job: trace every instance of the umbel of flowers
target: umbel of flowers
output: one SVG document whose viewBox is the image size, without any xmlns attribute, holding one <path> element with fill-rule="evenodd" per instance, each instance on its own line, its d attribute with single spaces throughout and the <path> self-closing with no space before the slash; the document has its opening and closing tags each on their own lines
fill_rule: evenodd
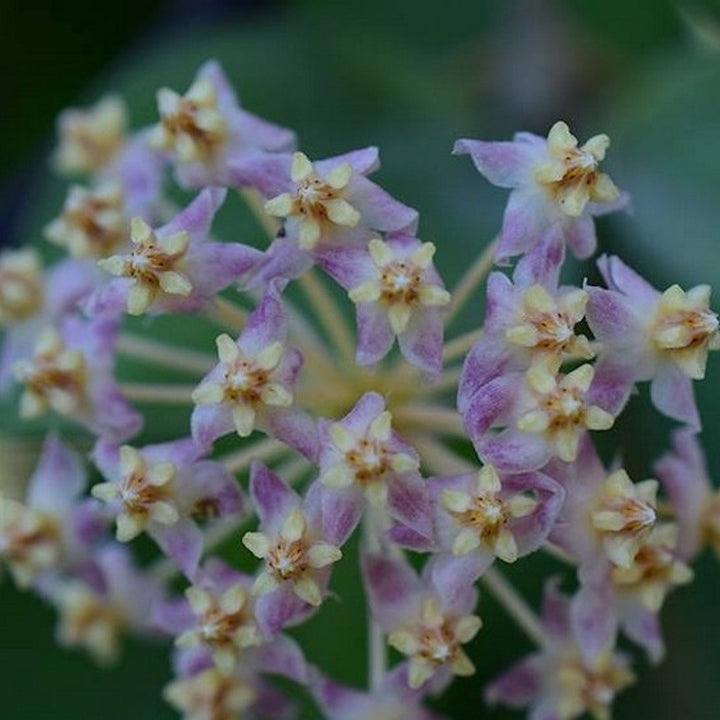
<svg viewBox="0 0 720 720">
<path fill-rule="evenodd" d="M 597 250 L 594 216 L 624 208 L 628 198 L 600 168 L 610 140 L 598 134 L 581 145 L 561 121 L 544 137 L 521 132 L 511 142 L 458 141 L 456 146 L 491 183 L 511 190 L 498 239 L 482 248 L 452 293 L 435 268 L 436 245 L 418 238 L 418 214 L 367 177 L 380 165 L 373 146 L 318 161 L 296 149 L 295 134 L 244 110 L 218 63 L 207 62 L 185 93 L 159 89 L 157 125 L 130 132 L 122 99 L 107 97 L 88 110 L 70 110 L 60 117 L 55 169 L 75 182 L 45 234 L 69 256 L 48 268 L 31 247 L 0 255 L 1 389 L 19 388 L 18 420 L 59 415 L 91 436 L 94 446 L 87 459 L 51 431 L 23 497 L 0 496 L 0 555 L 18 585 L 35 591 L 58 610 L 58 642 L 83 648 L 105 663 L 118 655 L 124 633 L 166 637 L 174 647 L 165 698 L 187 720 L 297 717 L 297 707 L 274 683 L 279 674 L 304 687 L 323 717 L 346 720 L 437 717 L 423 702 L 476 671 L 468 647 L 492 643 L 493 626 L 482 629 L 479 587 L 491 592 L 538 647 L 484 690 L 487 701 L 525 709 L 534 720 L 570 720 L 588 712 L 599 720 L 609 717 L 615 695 L 635 680 L 631 656 L 616 649 L 622 635 L 659 663 L 665 652 L 659 613 L 670 591 L 692 579 L 690 564 L 706 543 L 720 549 L 720 506 L 696 438 L 701 425 L 691 385 L 704 376 L 708 352 L 720 343 L 709 287 L 656 289 L 616 256 L 596 261 L 606 287 L 564 285 L 560 277 L 567 251 L 586 259 Z M 286 631 L 321 612 L 333 593 L 333 574 L 353 533 L 360 533 L 360 568 L 368 605 L 368 683 L 363 689 L 339 685 L 329 668 L 316 667 Z M 648 382 L 654 407 L 680 424 L 652 479 L 631 478 L 620 463 L 607 467 L 594 448 L 594 434 L 610 430 L 638 384 Z M 216 347 L 203 351 L 165 342 L 129 330 L 126 317 L 190 314 L 217 328 Z M 545 551 L 567 563 L 566 578 L 548 578 L 539 615 L 504 578 L 502 566 Z M 215 237 L 212 220 L 230 192 L 241 196 L 269 234 L 259 247 Z M 191 416 L 184 435 L 144 445 L 142 410 L 155 403 L 185 405 Z M 195 377 L 191 384 L 120 381 L 114 372 L 119 355 Z M 446 340 L 446 329 L 487 279 L 487 312 L 482 326 Z M 157 560 L 141 569 L 134 558 L 134 539 L 145 533 L 157 547 Z M 176 209 L 164 189 L 168 172 L 193 199 Z M 246 556 L 247 574 L 218 553 L 229 541 Z M 88 460 L 102 478 L 89 489 Z M 288 287 L 307 296 L 302 306 L 289 299 Z M 344 308 L 334 293 L 333 282 L 346 295 Z M 388 645 L 401 658 L 390 667 Z M 424 561 L 410 564 L 407 549 Z"/>
</svg>

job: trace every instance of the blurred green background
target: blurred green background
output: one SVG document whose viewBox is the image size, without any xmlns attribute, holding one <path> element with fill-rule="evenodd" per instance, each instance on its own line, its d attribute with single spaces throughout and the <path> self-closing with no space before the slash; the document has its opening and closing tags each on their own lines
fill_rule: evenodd
<svg viewBox="0 0 720 720">
<path fill-rule="evenodd" d="M 162 84 L 183 91 L 201 62 L 211 56 L 221 60 L 249 110 L 297 130 L 309 157 L 322 157 L 369 144 L 380 145 L 383 167 L 376 177 L 390 192 L 421 211 L 420 237 L 438 244 L 438 267 L 451 285 L 468 261 L 497 231 L 506 195 L 477 176 L 468 159 L 448 154 L 456 137 L 506 138 L 520 128 L 544 134 L 555 119 L 565 119 L 580 138 L 606 131 L 614 141 L 606 164 L 615 181 L 633 195 L 633 215 L 601 222 L 602 247 L 636 265 L 658 285 L 710 283 L 720 292 L 720 5 L 710 1 L 667 3 L 657 0 L 445 0 L 367 0 L 363 2 L 207 3 L 127 0 L 121 4 L 75 2 L 58 6 L 38 2 L 16 7 L 4 16 L 5 109 L 0 119 L 1 217 L 3 240 L 37 242 L 43 225 L 57 213 L 66 186 L 48 176 L 46 159 L 55 116 L 65 105 L 89 103 L 108 90 L 126 94 L 136 127 L 155 119 L 154 92 Z M 131 642 L 118 669 L 103 672 L 78 653 L 62 651 L 52 643 L 53 614 L 31 596 L 20 595 L 8 580 L 0 580 L 0 716 L 9 720 L 173 718 L 158 692 L 169 677 L 167 648 Z M 697 566 L 698 581 L 671 595 L 663 614 L 669 658 L 657 669 L 638 664 L 640 682 L 618 700 L 615 718 L 720 718 L 720 568 L 715 557 L 704 556 Z M 345 682 L 363 683 L 365 666 L 361 587 L 350 562 L 344 562 L 333 582 L 343 601 L 328 604 L 314 621 L 298 631 L 311 657 Z M 520 713 L 480 709 L 481 687 L 530 646 L 491 599 L 483 594 L 479 611 L 486 623 L 470 649 L 479 669 L 476 678 L 458 681 L 438 705 L 452 718 L 519 718 Z M 650 412 L 645 394 L 638 396 L 618 427 L 631 476 L 647 478 L 673 427 Z M 711 470 L 720 477 L 720 458 L 714 440 L 720 436 L 720 362 L 711 357 L 707 381 L 697 387 Z M 507 573 L 533 601 L 539 597 L 542 576 L 555 567 L 543 558 L 530 558 Z M 245 242 L 259 236 L 248 217 L 226 216 L 226 236 Z M 466 326 L 481 319 L 483 301 L 478 297 L 461 318 Z M 12 428 L 16 420 L 5 410 L 0 427 Z"/>
</svg>

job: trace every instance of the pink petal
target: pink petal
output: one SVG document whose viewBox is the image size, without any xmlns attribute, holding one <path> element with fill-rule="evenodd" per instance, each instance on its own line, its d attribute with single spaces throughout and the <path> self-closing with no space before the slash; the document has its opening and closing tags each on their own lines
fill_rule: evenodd
<svg viewBox="0 0 720 720">
<path fill-rule="evenodd" d="M 398 336 L 399 347 L 404 357 L 412 364 L 426 372 L 428 382 L 433 382 L 440 374 L 442 370 L 443 326 L 442 313 L 440 309 L 431 307 L 416 307 L 412 315 L 406 331 Z"/>
<path fill-rule="evenodd" d="M 421 586 L 419 578 L 408 564 L 379 555 L 365 555 L 362 560 L 362 564 L 366 590 L 368 594 L 373 616 L 386 631 L 392 631 L 399 628 L 416 607 Z"/>
<path fill-rule="evenodd" d="M 288 486 L 286 482 L 279 477 L 259 461 L 254 461 L 251 466 L 250 473 L 250 492 L 253 504 L 257 511 L 262 528 L 272 534 L 278 531 L 283 522 L 292 510 L 300 506 L 300 498 L 297 493 Z"/>
<path fill-rule="evenodd" d="M 377 303 L 358 303 L 356 308 L 358 335 L 358 343 L 356 361 L 361 365 L 373 365 L 381 360 L 389 352 L 393 345 L 395 337 L 384 309 Z"/>
<path fill-rule="evenodd" d="M 64 508 L 70 508 L 87 486 L 87 474 L 78 454 L 62 442 L 56 434 L 52 433 L 46 437 L 37 466 L 28 483 L 27 503 L 30 507 L 47 510 L 56 514 Z"/>
<path fill-rule="evenodd" d="M 534 147 L 530 144 L 518 142 L 486 142 L 468 139 L 461 139 L 456 142 L 453 151 L 453 155 L 469 153 L 478 171 L 494 185 L 505 188 L 515 188 L 527 181 L 537 154 Z"/>
<path fill-rule="evenodd" d="M 346 198 L 361 215 L 360 221 L 363 225 L 378 231 L 387 232 L 405 230 L 412 233 L 416 228 L 418 220 L 418 212 L 396 200 L 388 193 L 376 184 L 361 175 L 354 175 L 346 191 Z"/>
<path fill-rule="evenodd" d="M 695 401 L 691 379 L 686 376 L 678 366 L 669 361 L 664 361 L 658 367 L 657 373 L 651 383 L 651 399 L 656 408 L 666 415 L 687 425 L 694 431 L 699 431 L 701 427 L 701 422 Z"/>
<path fill-rule="evenodd" d="M 575 256 L 579 259 L 586 259 L 592 256 L 595 252 L 597 248 L 597 238 L 595 224 L 590 212 L 586 209 L 584 213 L 578 217 L 573 219 L 565 224 L 564 229 L 565 237 L 570 248 Z"/>
</svg>

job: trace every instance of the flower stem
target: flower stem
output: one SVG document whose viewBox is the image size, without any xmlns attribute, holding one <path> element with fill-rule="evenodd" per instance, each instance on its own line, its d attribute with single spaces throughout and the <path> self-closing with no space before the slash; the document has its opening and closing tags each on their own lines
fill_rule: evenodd
<svg viewBox="0 0 720 720">
<path fill-rule="evenodd" d="M 275 218 L 267 214 L 264 209 L 265 201 L 258 191 L 249 188 L 245 188 L 238 191 L 240 195 L 245 202 L 270 240 L 274 239 L 282 224 Z"/>
<path fill-rule="evenodd" d="M 239 334 L 245 326 L 248 316 L 245 310 L 228 300 L 218 295 L 205 311 L 206 316 L 214 323 L 219 326 L 230 331 L 235 334 Z"/>
<path fill-rule="evenodd" d="M 456 410 L 437 406 L 416 404 L 403 405 L 396 413 L 396 418 L 398 425 L 405 424 L 414 427 L 429 428 L 438 433 L 453 435 L 464 436 L 464 429 L 462 419 Z"/>
<path fill-rule="evenodd" d="M 213 356 L 205 353 L 193 351 L 170 344 L 134 335 L 122 333 L 118 341 L 118 352 L 128 357 L 160 365 L 175 370 L 204 375 L 212 369 L 217 361 Z"/>
<path fill-rule="evenodd" d="M 574 567 L 578 564 L 575 558 L 556 544 L 546 540 L 542 546 L 542 550 L 552 557 L 561 562 L 570 565 Z"/>
<path fill-rule="evenodd" d="M 461 368 L 454 368 L 443 373 L 437 382 L 431 385 L 425 385 L 417 389 L 416 392 L 419 395 L 426 395 L 444 392 L 455 389 L 457 388 L 461 372 Z"/>
<path fill-rule="evenodd" d="M 387 656 L 385 640 L 383 629 L 373 617 L 368 603 L 367 609 L 368 637 L 368 683 L 371 690 L 377 690 L 381 685 L 387 670 Z M 382 550 L 376 524 L 375 510 L 369 506 L 364 514 L 362 527 L 363 531 L 362 542 L 364 551 L 368 553 L 378 553 Z"/>
<path fill-rule="evenodd" d="M 309 298 L 318 317 L 327 331 L 333 343 L 346 359 L 351 360 L 354 355 L 354 340 L 347 324 L 335 300 L 318 276 L 314 269 L 310 269 L 299 277 L 298 281 L 301 288 Z"/>
<path fill-rule="evenodd" d="M 250 447 L 243 448 L 225 456 L 221 460 L 228 471 L 234 474 L 245 469 L 255 460 L 265 460 L 272 459 L 288 450 L 287 446 L 280 441 L 270 438 L 252 444 Z"/>
<path fill-rule="evenodd" d="M 448 327 L 462 309 L 479 284 L 483 281 L 493 266 L 494 257 L 497 241 L 493 241 L 485 249 L 461 279 L 452 293 L 452 301 L 449 309 L 445 317 L 445 326 Z"/>
<path fill-rule="evenodd" d="M 128 400 L 144 403 L 173 404 L 185 404 L 189 405 L 193 404 L 192 393 L 196 386 L 195 385 L 173 384 L 166 384 L 156 383 L 150 384 L 126 382 L 121 384 L 122 391 Z"/>
<path fill-rule="evenodd" d="M 478 467 L 460 457 L 430 436 L 422 433 L 409 435 L 409 439 L 420 454 L 423 463 L 431 472 L 439 474 L 456 474 L 477 471 Z"/>
<path fill-rule="evenodd" d="M 502 606 L 517 623 L 529 638 L 538 645 L 542 646 L 547 642 L 539 619 L 511 584 L 495 568 L 491 567 L 486 570 L 481 579 Z"/>
<path fill-rule="evenodd" d="M 475 344 L 482 336 L 484 330 L 478 329 L 459 336 L 445 344 L 442 357 L 444 363 L 449 363 L 465 355 Z"/>
</svg>

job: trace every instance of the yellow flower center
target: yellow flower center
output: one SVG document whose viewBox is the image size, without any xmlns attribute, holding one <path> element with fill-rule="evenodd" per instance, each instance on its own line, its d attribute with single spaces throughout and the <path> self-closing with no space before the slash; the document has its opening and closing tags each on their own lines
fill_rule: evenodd
<svg viewBox="0 0 720 720">
<path fill-rule="evenodd" d="M 44 293 L 43 289 L 42 272 L 39 258 L 33 250 L 7 251 L 0 256 L 0 326 L 20 322 L 37 314 L 42 309 Z"/>
<path fill-rule="evenodd" d="M 86 402 L 87 386 L 87 369 L 85 357 L 79 350 L 67 348 L 57 330 L 48 326 L 40 333 L 32 359 L 21 361 L 14 366 L 15 378 L 26 387 L 21 399 L 20 410 L 21 416 L 25 418 L 39 417 L 50 409 L 64 415 L 69 415 L 75 412 Z"/>
<path fill-rule="evenodd" d="M 551 128 L 547 141 L 548 159 L 536 167 L 535 174 L 537 182 L 545 188 L 552 199 L 567 216 L 580 217 L 588 202 L 612 202 L 618 199 L 620 193 L 607 175 L 599 172 L 599 162 L 603 160 L 610 142 L 606 135 L 597 135 L 589 139 L 582 147 L 578 147 L 578 141 L 570 132 L 567 125 L 560 121 Z"/>
<path fill-rule="evenodd" d="M 129 221 L 123 212 L 124 200 L 121 183 L 111 183 L 94 190 L 88 190 L 81 187 L 75 187 L 71 189 L 61 216 L 46 227 L 45 234 L 48 239 L 66 249 L 75 257 L 89 257 L 104 258 L 108 256 L 129 239 Z"/>
<path fill-rule="evenodd" d="M 210 160 L 219 150 L 227 139 L 227 124 L 219 109 L 216 87 L 209 79 L 195 81 L 184 97 L 166 88 L 162 89 L 158 92 L 158 104 L 162 121 L 154 130 L 151 141 L 155 147 L 175 152 L 180 160 L 186 162 Z"/>
</svg>

